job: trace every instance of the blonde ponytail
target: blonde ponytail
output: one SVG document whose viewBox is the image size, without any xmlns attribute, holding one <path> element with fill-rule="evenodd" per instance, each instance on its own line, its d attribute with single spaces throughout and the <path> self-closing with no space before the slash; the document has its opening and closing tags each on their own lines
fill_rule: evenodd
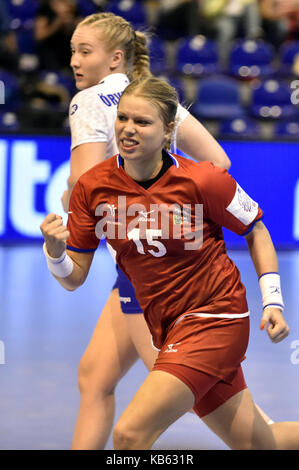
<svg viewBox="0 0 299 470">
<path fill-rule="evenodd" d="M 136 30 L 135 35 L 135 48 L 134 61 L 131 69 L 128 73 L 130 80 L 137 80 L 145 78 L 152 76 L 150 69 L 150 60 L 149 51 L 147 45 L 147 37 L 145 33 Z"/>
</svg>

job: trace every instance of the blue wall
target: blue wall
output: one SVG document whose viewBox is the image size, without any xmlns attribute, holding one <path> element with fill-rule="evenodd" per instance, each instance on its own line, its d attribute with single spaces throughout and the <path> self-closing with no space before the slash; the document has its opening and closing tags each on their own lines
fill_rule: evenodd
<svg viewBox="0 0 299 470">
<path fill-rule="evenodd" d="M 223 142 L 222 145 L 232 162 L 230 172 L 242 187 L 254 200 L 258 202 L 264 213 L 264 221 L 277 248 L 299 247 L 299 143 L 259 142 Z M 241 244 L 239 238 L 230 232 L 224 231 L 228 246 Z"/>
<path fill-rule="evenodd" d="M 60 198 L 65 188 L 69 170 L 70 141 L 68 137 L 7 136 L 0 138 L 0 241 L 15 241 L 41 239 L 39 225 L 49 211 L 62 213 Z M 264 211 L 264 222 L 269 229 L 273 240 L 277 248 L 299 248 L 299 143 L 259 142 L 221 142 L 232 162 L 231 173 L 245 191 L 258 202 Z M 243 239 L 225 230 L 225 236 L 228 246 L 240 248 L 247 246 Z"/>
</svg>

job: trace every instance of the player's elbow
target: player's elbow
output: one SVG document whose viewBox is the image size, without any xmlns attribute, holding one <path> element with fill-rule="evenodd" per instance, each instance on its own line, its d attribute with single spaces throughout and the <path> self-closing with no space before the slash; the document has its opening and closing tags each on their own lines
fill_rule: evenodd
<svg viewBox="0 0 299 470">
<path fill-rule="evenodd" d="M 226 155 L 224 151 L 223 153 L 220 157 L 218 163 L 217 161 L 217 166 L 226 170 L 229 170 L 231 166 L 231 162 L 227 155 Z"/>
<path fill-rule="evenodd" d="M 231 162 L 229 158 L 226 156 L 225 157 L 224 161 L 223 165 L 224 163 L 224 168 L 227 170 L 229 170 L 231 166 Z"/>
<path fill-rule="evenodd" d="M 72 175 L 71 174 L 67 180 L 67 183 L 69 191 L 72 191 L 77 181 L 77 178 L 76 178 Z"/>
<path fill-rule="evenodd" d="M 86 279 L 87 275 L 88 274 L 83 274 L 75 280 L 73 280 L 65 285 L 66 290 L 70 291 L 74 291 L 76 290 L 83 285 Z"/>
<path fill-rule="evenodd" d="M 260 235 L 264 236 L 265 235 L 269 235 L 269 233 L 267 229 L 262 220 L 259 220 L 255 222 L 251 231 L 246 235 L 245 234 L 245 238 L 247 242 L 253 240 L 256 236 L 260 236 Z"/>
<path fill-rule="evenodd" d="M 75 286 L 63 285 L 64 289 L 70 292 L 72 292 L 78 289 L 79 286 Z"/>
<path fill-rule="evenodd" d="M 70 292 L 74 291 L 79 288 L 81 284 L 75 283 L 72 280 L 71 282 L 69 281 L 65 278 L 60 278 L 56 276 L 54 276 L 55 278 L 59 283 L 65 290 Z"/>
<path fill-rule="evenodd" d="M 56 279 L 64 289 L 70 292 L 72 292 L 76 290 L 85 283 L 86 276 L 74 276 L 72 273 L 71 275 L 65 278 L 60 278 L 56 276 L 54 276 Z"/>
</svg>

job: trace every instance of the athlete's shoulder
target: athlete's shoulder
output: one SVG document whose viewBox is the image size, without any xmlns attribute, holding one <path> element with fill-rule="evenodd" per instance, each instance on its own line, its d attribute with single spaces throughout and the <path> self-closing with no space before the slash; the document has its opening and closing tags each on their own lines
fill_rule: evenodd
<svg viewBox="0 0 299 470">
<path fill-rule="evenodd" d="M 98 85 L 95 85 L 79 91 L 73 97 L 71 102 L 81 101 L 85 99 L 88 99 L 95 96 L 97 94 L 98 90 Z"/>
<path fill-rule="evenodd" d="M 171 155 L 178 161 L 178 166 L 181 170 L 186 172 L 195 177 L 199 177 L 203 178 L 208 177 L 212 174 L 216 173 L 223 173 L 223 170 L 217 167 L 210 161 L 205 161 L 197 162 L 187 157 L 174 154 Z"/>
<path fill-rule="evenodd" d="M 92 108 L 100 107 L 101 101 L 97 99 L 98 89 L 98 85 L 94 86 L 90 87 L 80 91 L 72 98 L 69 108 L 69 115 L 74 117 L 75 113 L 85 112 L 87 109 L 89 113 Z"/>
<path fill-rule="evenodd" d="M 123 91 L 125 88 L 129 83 L 129 79 L 125 74 L 121 73 L 112 73 L 99 82 L 97 85 L 98 86 L 100 91 L 107 91 L 115 89 L 119 89 Z"/>
<path fill-rule="evenodd" d="M 106 183 L 106 180 L 109 181 L 113 178 L 113 173 L 118 169 L 117 160 L 117 155 L 115 155 L 97 164 L 91 168 L 80 177 L 79 180 L 84 186 L 93 187 L 98 185 L 100 180 L 102 184 Z"/>
<path fill-rule="evenodd" d="M 114 73 L 116 74 L 111 74 L 102 80 L 97 86 L 97 92 L 98 98 L 102 103 L 104 105 L 108 108 L 115 108 L 118 104 L 120 98 L 124 90 L 128 86 L 129 82 L 128 78 L 125 74 L 119 73 Z"/>
<path fill-rule="evenodd" d="M 72 98 L 69 109 L 70 118 L 79 114 L 92 113 L 92 109 L 104 111 L 111 109 L 114 109 L 118 102 L 122 93 L 129 83 L 128 77 L 124 74 L 116 73 L 118 74 L 111 74 L 95 85 L 80 91 Z"/>
<path fill-rule="evenodd" d="M 196 185 L 199 192 L 203 195 L 204 193 L 210 196 L 220 193 L 228 188 L 235 188 L 235 181 L 225 169 L 215 166 L 212 162 L 208 161 L 196 162 L 188 158 L 180 156 L 174 156 L 178 161 L 181 172 Z"/>
</svg>

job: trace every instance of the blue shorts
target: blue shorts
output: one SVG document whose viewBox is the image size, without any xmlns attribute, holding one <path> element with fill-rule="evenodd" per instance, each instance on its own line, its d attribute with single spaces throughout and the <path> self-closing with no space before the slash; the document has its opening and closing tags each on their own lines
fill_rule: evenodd
<svg viewBox="0 0 299 470">
<path fill-rule="evenodd" d="M 124 314 L 139 314 L 143 312 L 137 300 L 135 295 L 135 291 L 131 283 L 119 267 L 116 264 L 117 273 L 118 273 L 116 281 L 113 287 L 113 289 L 117 288 L 119 291 L 120 301 L 121 305 L 121 309 Z"/>
</svg>

